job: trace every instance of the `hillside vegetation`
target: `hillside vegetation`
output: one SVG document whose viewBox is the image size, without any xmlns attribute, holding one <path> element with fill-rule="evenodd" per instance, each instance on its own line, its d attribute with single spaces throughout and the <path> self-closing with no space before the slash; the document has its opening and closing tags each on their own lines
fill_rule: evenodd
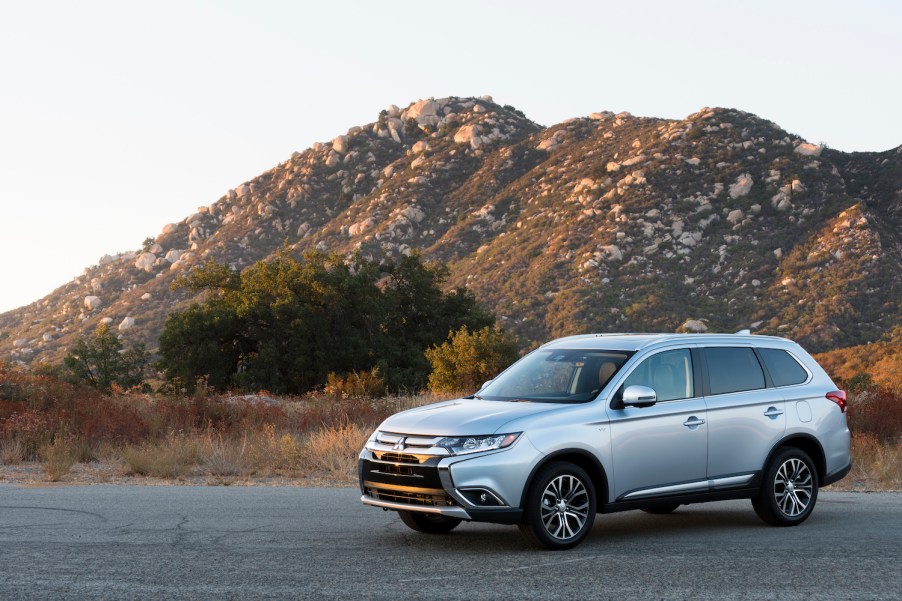
<svg viewBox="0 0 902 601">
<path fill-rule="evenodd" d="M 238 271 L 286 252 L 297 258 L 312 250 L 375 261 L 394 261 L 417 250 L 449 266 L 445 289 L 464 288 L 498 318 L 498 324 L 531 346 L 555 336 L 591 331 L 733 331 L 743 328 L 795 338 L 812 352 L 880 347 L 895 365 L 899 346 L 892 333 L 902 322 L 902 147 L 882 153 L 843 153 L 808 142 L 755 115 L 733 109 L 705 108 L 679 121 L 600 112 L 547 127 L 538 126 L 515 108 L 484 98 L 450 97 L 388 107 L 373 121 L 303 151 L 173 223 L 135 250 L 109 255 L 43 299 L 0 316 L 0 352 L 6 360 L 26 364 L 60 360 L 78 340 L 104 322 L 121 336 L 126 347 L 141 342 L 155 353 L 168 315 L 201 299 L 202 290 L 171 287 L 172 282 L 212 260 Z M 862 366 L 851 368 L 860 349 L 829 363 L 845 371 L 868 371 L 873 353 L 865 352 Z"/>
</svg>

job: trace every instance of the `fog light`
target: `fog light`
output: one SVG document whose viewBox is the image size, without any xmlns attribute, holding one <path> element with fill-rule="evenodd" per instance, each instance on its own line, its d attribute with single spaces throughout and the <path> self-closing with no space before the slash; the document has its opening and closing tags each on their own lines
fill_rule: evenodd
<svg viewBox="0 0 902 601">
<path fill-rule="evenodd" d="M 468 489 L 459 491 L 462 496 L 473 505 L 487 507 L 501 507 L 505 505 L 500 499 L 488 490 L 482 489 Z"/>
</svg>

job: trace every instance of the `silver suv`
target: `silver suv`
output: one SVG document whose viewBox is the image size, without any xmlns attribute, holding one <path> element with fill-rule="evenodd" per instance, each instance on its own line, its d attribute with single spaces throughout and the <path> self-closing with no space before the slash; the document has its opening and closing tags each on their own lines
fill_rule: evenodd
<svg viewBox="0 0 902 601">
<path fill-rule="evenodd" d="M 376 429 L 359 456 L 359 477 L 363 503 L 398 512 L 403 522 L 416 531 L 435 534 L 448 532 L 465 520 L 518 525 L 535 544 L 553 549 L 568 549 L 582 541 L 590 531 L 596 514 L 636 509 L 665 515 L 683 504 L 749 497 L 758 516 L 774 526 L 795 526 L 808 519 L 816 503 L 818 488 L 843 478 L 851 467 L 845 396 L 807 352 L 791 340 L 741 333 L 733 335 L 583 335 L 554 340 L 522 358 L 472 396 L 413 409 L 391 416 Z"/>
</svg>

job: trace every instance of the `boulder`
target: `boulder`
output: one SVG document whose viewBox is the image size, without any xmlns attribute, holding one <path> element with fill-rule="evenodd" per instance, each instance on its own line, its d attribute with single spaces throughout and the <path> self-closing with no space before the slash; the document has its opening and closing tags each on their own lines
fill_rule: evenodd
<svg viewBox="0 0 902 601">
<path fill-rule="evenodd" d="M 160 244 L 156 243 L 150 246 L 149 251 L 149 252 L 155 254 L 159 254 L 163 252 L 163 248 Z"/>
<path fill-rule="evenodd" d="M 135 323 L 135 319 L 133 317 L 127 316 L 122 321 L 117 328 L 121 331 L 126 331 L 134 327 Z"/>
<path fill-rule="evenodd" d="M 164 226 L 161 232 L 161 236 L 167 235 L 173 232 L 178 228 L 178 224 L 174 223 L 169 223 Z M 234 191 L 229 191 L 232 192 Z"/>
<path fill-rule="evenodd" d="M 436 125 L 440 120 L 438 113 L 441 107 L 437 102 L 431 99 L 418 101 L 409 107 L 401 116 L 402 121 L 409 119 L 415 119 L 419 125 Z"/>
<path fill-rule="evenodd" d="M 557 139 L 553 137 L 549 137 L 538 144 L 537 149 L 542 150 L 550 150 L 554 148 L 560 144 Z"/>
<path fill-rule="evenodd" d="M 470 144 L 473 149 L 479 148 L 482 142 L 482 140 L 479 134 L 479 125 L 467 125 L 458 129 L 453 138 L 454 142 L 460 144 Z"/>
<path fill-rule="evenodd" d="M 702 333 L 707 332 L 708 328 L 706 324 L 703 321 L 694 319 L 687 319 L 680 327 L 678 330 L 679 331 L 694 333 Z"/>
<path fill-rule="evenodd" d="M 142 300 L 146 301 L 151 299 L 152 297 L 153 296 L 149 293 L 145 293 L 141 296 L 141 300 Z"/>
<path fill-rule="evenodd" d="M 387 116 L 391 117 L 396 118 L 400 116 L 401 110 L 397 105 L 391 104 L 386 109 Z"/>
<path fill-rule="evenodd" d="M 804 142 L 797 145 L 794 150 L 797 153 L 804 156 L 819 156 L 824 148 L 820 145 L 813 144 Z"/>
<path fill-rule="evenodd" d="M 743 211 L 739 209 L 734 209 L 728 214 L 726 219 L 731 223 L 736 224 L 742 221 L 745 217 Z"/>
<path fill-rule="evenodd" d="M 165 254 L 164 258 L 171 263 L 174 263 L 179 260 L 182 253 L 182 251 L 175 249 L 171 249 Z"/>
<path fill-rule="evenodd" d="M 364 220 L 353 224 L 349 227 L 348 232 L 349 236 L 353 237 L 361 234 L 370 229 L 377 222 L 372 218 L 368 218 Z"/>
<path fill-rule="evenodd" d="M 347 135 L 340 135 L 335 137 L 332 143 L 332 149 L 337 153 L 341 154 L 345 154 L 348 150 L 349 138 Z"/>
<path fill-rule="evenodd" d="M 476 104 L 473 108 L 473 112 L 476 113 L 484 113 L 488 111 L 485 107 L 479 104 Z"/>
<path fill-rule="evenodd" d="M 100 320 L 101 324 L 107 325 L 111 324 L 113 322 L 113 318 L 109 317 L 105 317 Z"/>
<path fill-rule="evenodd" d="M 419 153 L 429 151 L 430 147 L 427 141 L 423 140 L 420 140 L 413 145 L 411 149 L 412 153 Z"/>
<path fill-rule="evenodd" d="M 734 199 L 747 195 L 750 191 L 754 183 L 751 174 L 745 173 L 738 177 L 734 183 L 730 185 L 729 190 L 730 197 Z"/>
<path fill-rule="evenodd" d="M 89 311 L 93 311 L 101 306 L 101 299 L 97 296 L 86 296 L 83 301 L 84 305 Z"/>
<path fill-rule="evenodd" d="M 620 261 L 624 258 L 621 250 L 618 246 L 614 245 L 606 245 L 600 247 L 600 250 L 604 252 L 609 260 Z"/>
<path fill-rule="evenodd" d="M 156 257 L 153 253 L 147 252 L 139 254 L 135 262 L 135 268 L 142 270 L 149 272 L 152 270 Z"/>
<path fill-rule="evenodd" d="M 326 160 L 325 165 L 330 168 L 333 168 L 341 164 L 341 159 L 338 154 L 334 152 L 330 152 Z"/>
</svg>

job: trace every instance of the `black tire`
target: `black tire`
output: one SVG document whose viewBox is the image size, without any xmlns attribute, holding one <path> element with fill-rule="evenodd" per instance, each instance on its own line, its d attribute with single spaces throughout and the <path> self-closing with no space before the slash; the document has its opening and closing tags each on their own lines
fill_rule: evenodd
<svg viewBox="0 0 902 601">
<path fill-rule="evenodd" d="M 553 550 L 561 550 L 573 547 L 581 542 L 591 530 L 596 513 L 596 493 L 591 479 L 583 469 L 570 463 L 556 462 L 543 467 L 536 475 L 526 497 L 524 512 L 524 521 L 520 526 L 521 531 L 529 541 L 538 546 Z"/>
<path fill-rule="evenodd" d="M 425 513 L 406 511 L 397 511 L 403 523 L 413 530 L 423 533 L 430 534 L 444 534 L 449 532 L 455 528 L 461 523 L 460 519 L 439 514 Z"/>
<path fill-rule="evenodd" d="M 752 499 L 752 504 L 757 515 L 765 522 L 771 525 L 780 527 L 795 526 L 802 523 L 810 516 L 816 503 L 818 492 L 818 479 L 816 467 L 809 455 L 800 449 L 790 447 L 780 450 L 772 460 L 765 471 L 761 488 L 757 496 Z"/>
<path fill-rule="evenodd" d="M 669 504 L 667 505 L 662 505 L 651 507 L 644 508 L 641 510 L 647 513 L 659 515 L 669 514 L 675 511 L 681 504 Z"/>
</svg>

